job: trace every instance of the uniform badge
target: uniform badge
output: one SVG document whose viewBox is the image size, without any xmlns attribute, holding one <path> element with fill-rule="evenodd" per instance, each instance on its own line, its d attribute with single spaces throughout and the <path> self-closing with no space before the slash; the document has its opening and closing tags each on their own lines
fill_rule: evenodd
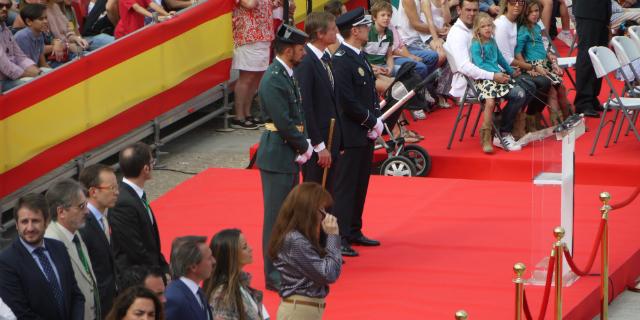
<svg viewBox="0 0 640 320">
<path fill-rule="evenodd" d="M 345 51 L 341 49 L 337 51 L 334 55 L 335 56 L 343 56 L 345 53 Z"/>
<path fill-rule="evenodd" d="M 362 76 L 364 77 L 365 73 L 363 68 L 359 67 L 358 68 L 358 73 Z"/>
</svg>

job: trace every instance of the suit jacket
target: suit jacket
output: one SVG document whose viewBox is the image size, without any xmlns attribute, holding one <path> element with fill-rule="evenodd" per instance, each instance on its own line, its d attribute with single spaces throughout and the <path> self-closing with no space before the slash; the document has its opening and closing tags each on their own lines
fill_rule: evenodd
<svg viewBox="0 0 640 320">
<path fill-rule="evenodd" d="M 265 73 L 259 85 L 258 95 L 265 114 L 266 123 L 273 123 L 278 131 L 265 130 L 262 135 L 256 157 L 256 164 L 260 169 L 273 172 L 294 174 L 298 172 L 299 166 L 295 161 L 298 154 L 304 154 L 308 148 L 306 131 L 300 132 L 296 126 L 304 125 L 304 115 L 299 88 L 296 83 L 288 74 L 285 68 L 278 60 L 274 60 Z"/>
<path fill-rule="evenodd" d="M 609 25 L 612 12 L 612 5 L 611 0 L 577 0 L 573 2 L 574 17 L 579 18 L 593 20 L 597 20 Z"/>
<path fill-rule="evenodd" d="M 334 134 L 331 153 L 335 156 L 337 156 L 341 143 L 341 133 L 336 106 L 335 83 L 334 78 L 334 87 L 331 86 L 331 81 L 327 72 L 323 64 L 309 47 L 305 45 L 306 55 L 294 71 L 295 77 L 299 82 L 307 131 L 313 146 L 317 145 L 323 142 L 327 145 L 329 132 L 330 120 L 332 118 L 336 119 L 336 123 L 334 127 Z"/>
<path fill-rule="evenodd" d="M 337 98 L 339 118 L 341 122 L 342 135 L 344 148 L 357 147 L 364 147 L 371 143 L 371 140 L 367 138 L 367 132 L 375 126 L 377 119 L 381 114 L 380 112 L 377 94 L 375 90 L 375 77 L 371 67 L 365 58 L 343 44 L 342 44 L 335 53 L 333 59 L 333 63 L 337 92 Z"/>
<path fill-rule="evenodd" d="M 154 224 L 151 223 L 146 207 L 133 188 L 124 182 L 119 182 L 119 196 L 116 205 L 111 211 L 108 216 L 108 220 L 111 227 L 111 233 L 112 247 L 114 251 L 115 261 L 118 274 L 122 274 L 127 269 L 134 265 L 157 266 L 161 267 L 166 274 L 170 270 L 161 250 L 157 221 L 153 216 Z"/>
<path fill-rule="evenodd" d="M 98 284 L 100 299 L 100 304 L 103 318 L 105 318 L 112 306 L 114 297 L 116 296 L 116 267 L 112 247 L 98 221 L 96 220 L 94 215 L 90 213 L 87 217 L 85 227 L 79 230 L 87 248 L 91 262 L 92 267 Z"/>
<path fill-rule="evenodd" d="M 84 297 L 77 285 L 70 259 L 64 244 L 59 241 L 45 238 L 45 246 L 57 270 L 64 299 L 64 310 L 60 312 L 53 294 L 50 290 L 48 280 L 30 253 L 23 245 L 18 238 L 0 254 L 0 296 L 11 309 L 18 319 L 37 320 L 80 320 L 84 319 Z"/>
<path fill-rule="evenodd" d="M 198 320 L 210 320 L 210 312 L 204 311 L 194 295 L 184 282 L 178 279 L 173 279 L 175 280 L 170 282 L 165 291 L 165 294 L 167 301 L 165 305 L 165 316 L 166 320 L 179 320 L 183 319 Z M 209 310 L 209 306 L 207 301 L 203 301 L 208 305 L 204 306 Z"/>
<path fill-rule="evenodd" d="M 95 275 L 93 272 L 89 258 L 87 248 L 81 236 L 79 235 L 80 242 L 83 252 L 87 255 L 86 257 L 90 273 L 86 272 L 83 264 L 80 258 L 75 244 L 67 238 L 62 229 L 64 227 L 53 220 L 49 225 L 45 233 L 46 237 L 60 241 L 64 244 L 71 261 L 71 263 L 77 284 L 85 299 L 84 308 L 84 320 L 91 320 L 96 319 L 95 312 L 96 305 L 95 304 L 94 288 L 93 283 L 95 280 Z"/>
</svg>

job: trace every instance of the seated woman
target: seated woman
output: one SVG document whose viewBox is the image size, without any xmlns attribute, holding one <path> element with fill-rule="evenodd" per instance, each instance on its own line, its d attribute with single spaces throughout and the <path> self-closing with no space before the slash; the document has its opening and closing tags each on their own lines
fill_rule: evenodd
<svg viewBox="0 0 640 320">
<path fill-rule="evenodd" d="M 525 66 L 529 65 L 533 68 L 529 72 L 533 75 L 540 75 L 548 78 L 552 81 L 552 85 L 549 90 L 548 97 L 550 120 L 553 125 L 557 124 L 563 121 L 564 115 L 570 114 L 570 104 L 567 98 L 565 87 L 562 84 L 562 71 L 555 62 L 556 58 L 545 50 L 542 40 L 543 39 L 541 27 L 537 23 L 540 17 L 541 5 L 540 0 L 529 0 L 523 16 L 522 24 L 519 28 L 518 32 L 517 45 L 515 51 L 517 60 L 523 62 Z M 536 119 L 531 116 L 527 116 L 527 131 L 535 131 Z"/>
<path fill-rule="evenodd" d="M 278 319 L 303 319 L 308 320 L 321 319 L 325 308 L 325 298 L 329 292 L 329 285 L 335 282 L 340 275 L 342 263 L 338 226 L 336 217 L 326 213 L 325 209 L 332 204 L 332 197 L 320 184 L 307 182 L 294 187 L 283 203 L 274 226 L 269 244 L 268 253 L 274 264 L 283 277 L 279 294 L 282 298 L 278 310 Z"/>
<path fill-rule="evenodd" d="M 227 229 L 219 232 L 211 239 L 210 248 L 216 261 L 216 267 L 211 277 L 203 283 L 204 290 L 213 311 L 213 320 L 233 320 L 237 319 L 252 320 L 269 319 L 268 314 L 262 303 L 262 292 L 249 287 L 251 276 L 242 269 L 253 261 L 252 250 L 241 231 L 237 229 Z"/>
<path fill-rule="evenodd" d="M 105 320 L 134 320 L 142 318 L 160 320 L 164 320 L 163 308 L 161 303 L 155 294 L 145 287 L 139 286 L 135 286 L 129 288 L 122 292 L 120 294 L 115 300 L 111 310 Z"/>
</svg>

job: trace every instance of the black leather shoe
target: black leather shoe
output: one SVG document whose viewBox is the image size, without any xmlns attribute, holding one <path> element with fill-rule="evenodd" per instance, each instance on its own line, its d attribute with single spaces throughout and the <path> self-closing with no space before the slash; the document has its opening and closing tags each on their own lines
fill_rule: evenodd
<svg viewBox="0 0 640 320">
<path fill-rule="evenodd" d="M 348 246 L 341 246 L 341 252 L 342 256 L 352 257 L 356 257 L 359 256 L 359 253 L 352 248 L 353 247 L 346 245 Z"/>
<path fill-rule="evenodd" d="M 576 112 L 578 113 L 583 113 L 585 117 L 599 118 L 600 116 L 600 114 L 596 111 L 593 109 L 586 109 L 582 110 Z"/>
<path fill-rule="evenodd" d="M 268 282 L 266 282 L 266 286 L 265 284 L 266 289 L 271 291 L 278 292 L 279 292 L 280 288 L 280 284 L 276 283 Z"/>
<path fill-rule="evenodd" d="M 370 239 L 364 236 L 365 235 L 361 235 L 357 237 L 350 240 L 350 244 L 354 245 L 367 246 L 379 246 L 380 242 L 376 240 Z"/>
</svg>

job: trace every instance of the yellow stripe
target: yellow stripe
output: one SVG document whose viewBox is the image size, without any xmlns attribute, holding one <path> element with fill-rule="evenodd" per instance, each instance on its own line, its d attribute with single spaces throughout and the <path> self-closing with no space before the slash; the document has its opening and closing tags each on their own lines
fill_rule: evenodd
<svg viewBox="0 0 640 320">
<path fill-rule="evenodd" d="M 156 95 L 220 61 L 230 58 L 233 52 L 233 43 L 231 27 L 231 12 L 204 23 L 160 45 L 116 65 L 1 121 L 0 122 L 0 143 L 5 147 L 0 149 L 0 173 L 4 173 L 49 148 L 105 121 L 139 103 Z"/>
<path fill-rule="evenodd" d="M 304 21 L 306 17 L 307 0 L 295 0 L 296 8 L 296 10 L 294 16 L 294 20 L 295 24 L 297 24 Z"/>
</svg>

